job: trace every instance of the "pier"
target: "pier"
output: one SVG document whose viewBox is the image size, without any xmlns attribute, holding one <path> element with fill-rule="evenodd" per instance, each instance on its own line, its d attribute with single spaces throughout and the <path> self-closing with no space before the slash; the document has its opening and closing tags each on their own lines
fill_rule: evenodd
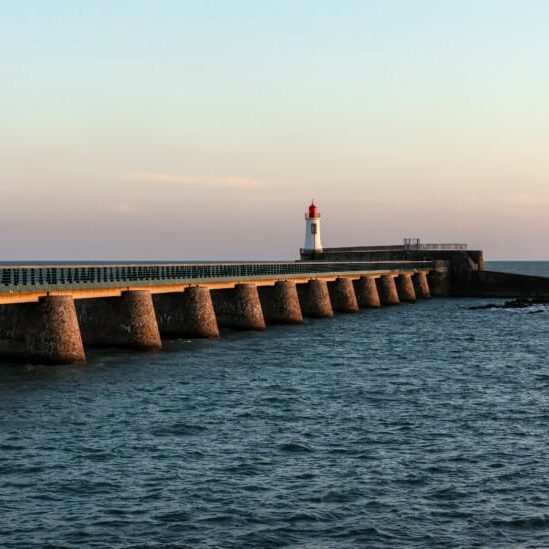
<svg viewBox="0 0 549 549">
<path fill-rule="evenodd" d="M 165 263 L 54 265 L 0 265 L 0 357 L 18 361 L 56 364 L 85 361 L 87 347 L 123 348 L 138 351 L 160 351 L 166 339 L 219 337 L 222 329 L 262 331 L 275 324 L 300 325 L 305 318 L 324 319 L 343 314 L 354 314 L 363 309 L 397 306 L 435 297 L 549 297 L 549 279 L 484 271 L 483 251 L 469 250 L 467 244 L 422 244 L 419 239 L 405 239 L 402 245 L 323 248 L 321 240 L 321 215 L 313 201 L 305 215 L 305 248 L 300 250 L 300 260 L 291 262 Z"/>
<path fill-rule="evenodd" d="M 301 324 L 304 318 L 328 318 L 338 314 L 352 314 L 364 309 L 415 301 L 438 295 L 436 289 L 430 287 L 430 280 L 437 278 L 437 264 L 431 261 L 297 261 L 292 262 L 176 264 L 13 265 L 0 267 L 0 355 L 6 359 L 34 363 L 56 364 L 85 361 L 87 347 L 116 347 L 144 351 L 161 350 L 163 339 L 218 337 L 220 328 L 242 330 L 263 330 L 274 324 Z"/>
</svg>

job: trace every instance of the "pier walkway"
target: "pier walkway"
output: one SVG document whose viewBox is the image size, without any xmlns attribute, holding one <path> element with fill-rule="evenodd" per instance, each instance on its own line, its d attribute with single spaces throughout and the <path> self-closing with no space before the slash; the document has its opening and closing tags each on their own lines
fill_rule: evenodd
<svg viewBox="0 0 549 549">
<path fill-rule="evenodd" d="M 299 283 L 314 278 L 329 279 L 339 277 L 379 276 L 390 273 L 429 271 L 433 268 L 433 261 L 367 261 L 331 262 L 314 261 L 310 262 L 290 262 L 189 263 L 173 263 L 151 264 L 147 263 L 55 265 L 0 265 L 0 304 L 30 302 L 37 301 L 40 297 L 48 295 L 70 295 L 76 298 L 118 296 L 122 290 L 145 289 L 155 293 L 178 291 L 190 286 L 199 285 L 214 289 L 230 288 L 241 282 L 252 282 L 258 285 L 270 285 L 279 280 L 293 280 Z"/>
</svg>

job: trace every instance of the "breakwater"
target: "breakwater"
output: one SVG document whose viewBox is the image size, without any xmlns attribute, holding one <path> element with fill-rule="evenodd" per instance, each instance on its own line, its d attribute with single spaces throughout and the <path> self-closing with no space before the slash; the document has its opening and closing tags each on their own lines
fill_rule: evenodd
<svg viewBox="0 0 549 549">
<path fill-rule="evenodd" d="M 434 292 L 437 296 L 435 265 L 427 261 L 387 261 L 383 262 L 317 262 L 208 264 L 36 266 L 8 266 L 0 268 L 0 355 L 13 360 L 56 364 L 86 360 L 85 347 L 118 347 L 144 351 L 162 349 L 162 339 L 216 337 L 221 327 L 239 330 L 265 330 L 269 324 L 299 324 L 304 317 L 323 318 L 342 313 L 355 313 L 361 308 L 377 307 L 430 298 L 431 291 L 428 277 L 433 273 Z"/>
<path fill-rule="evenodd" d="M 483 251 L 479 250 L 468 250 L 466 244 L 456 244 L 367 246 L 325 248 L 321 251 L 301 250 L 301 260 L 322 262 L 331 261 L 428 261 L 434 266 L 429 275 L 430 288 L 436 296 L 480 298 L 484 297 L 513 298 L 549 298 L 549 277 L 523 273 L 499 272 L 506 267 L 496 262 L 497 269 L 492 268 L 491 263 L 486 270 Z M 404 300 L 410 300 L 412 294 L 407 290 L 411 283 L 401 276 L 398 280 L 400 298 L 397 300 L 397 293 L 390 280 L 385 280 L 381 298 L 385 304 L 397 303 L 405 295 L 409 296 Z M 420 278 L 416 277 L 413 282 L 416 293 L 426 291 L 418 287 Z"/>
</svg>

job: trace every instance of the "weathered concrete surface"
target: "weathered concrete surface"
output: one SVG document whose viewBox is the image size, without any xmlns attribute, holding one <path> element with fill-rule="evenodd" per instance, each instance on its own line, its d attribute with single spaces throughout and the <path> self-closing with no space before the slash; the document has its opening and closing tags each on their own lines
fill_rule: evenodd
<svg viewBox="0 0 549 549">
<path fill-rule="evenodd" d="M 390 275 L 384 275 L 377 279 L 376 280 L 381 304 L 385 306 L 390 305 L 396 305 L 400 303 L 400 302 L 395 282 L 395 277 Z"/>
<path fill-rule="evenodd" d="M 332 282 L 328 282 L 328 287 L 330 295 L 333 311 L 343 313 L 355 313 L 359 311 L 359 307 L 357 301 L 352 280 L 345 278 L 339 278 Z"/>
<path fill-rule="evenodd" d="M 375 278 L 373 277 L 363 276 L 359 279 L 354 281 L 354 288 L 357 301 L 360 308 L 379 308 L 381 305 L 378 291 Z"/>
<path fill-rule="evenodd" d="M 161 349 L 162 345 L 154 308 L 151 293 L 144 290 L 133 290 L 122 293 L 121 297 L 76 300 L 76 308 L 83 339 L 85 345 L 109 347 L 119 347 L 140 350 L 154 350 Z"/>
<path fill-rule="evenodd" d="M 233 289 L 215 290 L 211 292 L 212 300 L 218 323 L 219 326 L 239 330 L 264 330 L 266 326 L 257 287 L 253 284 L 237 284 Z"/>
<path fill-rule="evenodd" d="M 452 293 L 452 275 L 449 264 L 443 261 L 435 263 L 435 269 L 431 271 L 428 276 L 428 280 L 432 297 L 449 297 Z"/>
<path fill-rule="evenodd" d="M 303 323 L 303 318 L 296 286 L 295 282 L 287 281 L 279 281 L 273 286 L 263 286 L 258 289 L 263 313 L 267 324 L 298 324 Z"/>
<path fill-rule="evenodd" d="M 35 363 L 52 364 L 59 364 L 76 362 L 85 360 L 85 355 L 73 298 L 69 296 L 48 296 L 41 298 L 38 302 L 0 306 L 0 355 L 13 360 Z"/>
<path fill-rule="evenodd" d="M 430 299 L 431 297 L 427 274 L 421 270 L 420 272 L 415 273 L 412 279 L 413 280 L 415 292 L 418 299 Z"/>
<path fill-rule="evenodd" d="M 183 292 L 153 294 L 153 301 L 161 337 L 172 338 L 207 338 L 220 336 L 209 288 L 196 286 L 188 288 Z"/>
<path fill-rule="evenodd" d="M 408 248 L 403 245 L 389 245 L 385 246 L 364 246 L 324 248 L 322 252 L 313 254 L 310 250 L 301 250 L 302 260 L 343 261 L 448 261 L 456 264 L 461 263 L 469 263 L 472 270 L 483 270 L 485 265 L 482 250 L 420 249 Z"/>
<path fill-rule="evenodd" d="M 302 250 L 301 260 L 340 261 L 445 261 L 457 275 L 461 271 L 484 271 L 484 259 L 482 250 L 455 250 L 447 249 L 435 250 L 406 248 L 403 244 L 393 246 L 367 246 L 324 248 L 321 253 Z"/>
<path fill-rule="evenodd" d="M 396 281 L 399 298 L 401 302 L 416 302 L 416 296 L 412 279 L 412 274 L 403 273 L 398 276 Z"/>
<path fill-rule="evenodd" d="M 444 249 L 436 250 L 407 248 L 401 244 L 393 246 L 363 246 L 335 248 L 324 248 L 322 253 L 311 253 L 302 250 L 301 260 L 333 261 L 427 261 L 437 263 L 443 267 L 431 273 L 431 294 L 437 297 L 442 296 L 461 295 L 466 288 L 471 273 L 484 271 L 484 261 L 483 252 L 479 250 L 460 250 Z"/>
<path fill-rule="evenodd" d="M 328 286 L 326 281 L 318 279 L 311 279 L 307 284 L 298 284 L 298 292 L 302 313 L 305 317 L 320 318 L 333 317 L 333 311 Z"/>
</svg>

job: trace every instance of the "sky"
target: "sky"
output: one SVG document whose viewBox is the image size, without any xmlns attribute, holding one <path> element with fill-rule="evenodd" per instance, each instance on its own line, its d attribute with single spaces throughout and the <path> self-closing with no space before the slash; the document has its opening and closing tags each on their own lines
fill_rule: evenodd
<svg viewBox="0 0 549 549">
<path fill-rule="evenodd" d="M 313 197 L 321 210 L 323 243 L 325 247 L 398 243 L 405 237 L 419 237 L 425 242 L 462 242 L 484 250 L 487 259 L 549 259 L 549 1 L 537 0 L 118 0 L 103 2 L 90 0 L 0 0 L 0 260 L 164 260 L 295 259 L 304 239 L 304 212 Z"/>
</svg>

